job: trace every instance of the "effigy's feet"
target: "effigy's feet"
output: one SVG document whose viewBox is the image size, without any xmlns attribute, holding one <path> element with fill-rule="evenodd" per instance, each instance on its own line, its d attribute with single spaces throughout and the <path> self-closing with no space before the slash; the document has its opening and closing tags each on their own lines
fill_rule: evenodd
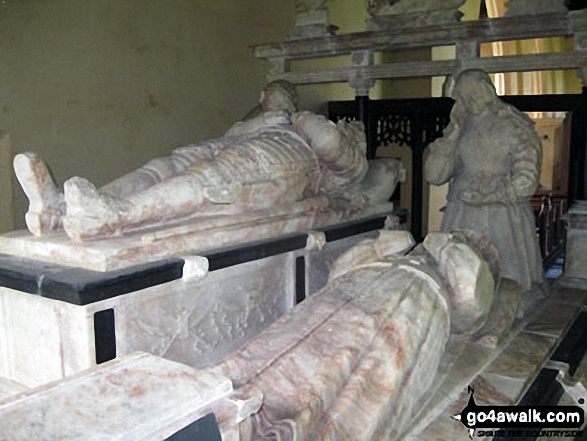
<svg viewBox="0 0 587 441">
<path fill-rule="evenodd" d="M 44 161 L 36 154 L 32 152 L 24 152 L 16 155 L 13 162 L 15 173 L 20 184 L 29 200 L 29 209 L 25 216 L 25 220 L 30 233 L 38 236 L 62 230 L 62 219 L 65 213 L 65 206 L 63 194 L 56 185 Z"/>
<path fill-rule="evenodd" d="M 67 211 L 63 221 L 63 226 L 68 236 L 73 240 L 80 241 L 87 239 L 115 235 L 120 224 L 120 214 L 123 209 L 124 201 L 109 196 L 98 191 L 95 186 L 85 179 L 78 177 L 74 177 L 65 182 L 64 187 L 65 200 Z"/>
</svg>

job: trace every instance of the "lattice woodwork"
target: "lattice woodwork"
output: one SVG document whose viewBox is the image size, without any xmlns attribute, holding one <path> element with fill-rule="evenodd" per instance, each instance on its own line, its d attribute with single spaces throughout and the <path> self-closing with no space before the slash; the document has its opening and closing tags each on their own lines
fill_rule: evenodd
<svg viewBox="0 0 587 441">
<path fill-rule="evenodd" d="M 407 145 L 411 146 L 411 122 L 408 115 L 389 114 L 379 118 L 377 122 L 377 147 L 392 144 L 397 144 L 401 146 Z"/>
</svg>

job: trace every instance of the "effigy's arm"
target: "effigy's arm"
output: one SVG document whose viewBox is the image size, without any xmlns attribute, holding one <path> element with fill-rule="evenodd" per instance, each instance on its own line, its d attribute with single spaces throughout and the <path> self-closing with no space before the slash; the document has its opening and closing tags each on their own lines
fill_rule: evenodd
<svg viewBox="0 0 587 441">
<path fill-rule="evenodd" d="M 282 111 L 269 111 L 244 121 L 238 122 L 231 127 L 224 135 L 226 137 L 236 136 L 261 130 L 267 127 L 289 125 L 290 121 L 288 114 Z"/>
<path fill-rule="evenodd" d="M 541 172 L 542 160 L 542 148 L 541 141 L 537 133 L 533 131 L 532 133 L 527 134 L 527 138 L 524 139 L 520 147 L 514 154 L 513 159 L 511 184 L 516 200 L 525 200 L 532 196 L 538 187 Z"/>
<path fill-rule="evenodd" d="M 292 115 L 292 121 L 296 129 L 308 142 L 321 166 L 321 176 L 316 186 L 316 191 L 330 195 L 338 195 L 362 181 L 368 170 L 368 164 L 366 156 L 366 140 L 364 127 L 362 123 L 356 122 L 349 123 L 342 121 L 335 124 L 324 117 L 310 112 L 301 112 Z"/>
</svg>

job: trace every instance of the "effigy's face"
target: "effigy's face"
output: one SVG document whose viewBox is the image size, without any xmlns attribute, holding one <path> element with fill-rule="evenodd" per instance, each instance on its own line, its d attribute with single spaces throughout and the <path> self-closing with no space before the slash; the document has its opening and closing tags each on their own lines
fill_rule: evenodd
<svg viewBox="0 0 587 441">
<path fill-rule="evenodd" d="M 285 93 L 278 90 L 270 90 L 268 91 L 264 91 L 261 96 L 261 103 L 264 111 L 283 111 L 289 113 L 295 112 L 295 107 L 289 95 Z"/>
<path fill-rule="evenodd" d="M 462 78 L 456 84 L 452 94 L 453 99 L 460 105 L 461 105 L 474 114 L 478 114 L 482 113 L 491 101 L 492 95 L 486 82 L 470 78 Z"/>
</svg>

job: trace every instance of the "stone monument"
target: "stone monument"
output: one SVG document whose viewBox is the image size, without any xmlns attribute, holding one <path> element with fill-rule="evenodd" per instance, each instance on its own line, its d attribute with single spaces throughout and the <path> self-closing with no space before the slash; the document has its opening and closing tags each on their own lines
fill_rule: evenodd
<svg viewBox="0 0 587 441">
<path fill-rule="evenodd" d="M 31 202 L 26 218 L 30 231 L 15 231 L 0 236 L 0 339 L 0 385 L 3 379 L 33 388 L 139 350 L 194 366 L 218 361 L 325 285 L 332 262 L 351 246 L 380 229 L 396 227 L 389 198 L 403 172 L 400 162 L 391 159 L 365 160 L 365 138 L 361 123 L 335 124 L 316 114 L 296 111 L 295 89 L 288 82 L 269 83 L 262 95 L 260 114 L 234 125 L 224 137 L 175 150 L 170 156 L 157 159 L 98 190 L 82 178 L 69 179 L 63 192 L 52 179 L 45 163 L 34 153 L 19 154 L 15 159 L 16 172 Z"/>
<path fill-rule="evenodd" d="M 361 193 L 353 193 L 368 172 L 364 129 L 360 123 L 332 123 L 322 116 L 307 112 L 289 114 L 284 111 L 267 111 L 253 119 L 234 125 L 225 137 L 174 150 L 170 156 L 156 159 L 136 171 L 122 177 L 98 190 L 85 179 L 74 177 L 65 183 L 63 192 L 58 189 L 43 161 L 33 153 L 18 154 L 14 159 L 15 172 L 31 203 L 26 218 L 29 229 L 35 236 L 59 230 L 62 224 L 69 238 L 77 241 L 117 235 L 151 226 L 161 226 L 192 218 L 219 215 L 237 216 L 271 207 L 290 206 L 292 214 L 296 212 L 296 204 L 306 205 L 303 201 L 313 200 L 323 210 L 335 203 L 332 198 L 343 197 L 362 208 Z"/>
<path fill-rule="evenodd" d="M 540 255 L 535 230 L 535 220 L 528 200 L 538 186 L 542 160 L 542 149 L 541 142 L 531 119 L 513 107 L 500 100 L 488 75 L 481 71 L 472 70 L 463 72 L 458 78 L 452 96 L 456 102 L 451 113 L 451 120 L 442 137 L 430 145 L 430 152 L 426 164 L 426 176 L 429 183 L 436 185 L 450 183 L 446 209 L 441 226 L 442 231 L 463 228 L 473 230 L 486 236 L 498 250 L 501 257 L 504 276 L 517 281 L 525 292 L 543 285 L 543 280 Z"/>
<path fill-rule="evenodd" d="M 463 0 L 366 0 L 367 11 L 372 17 L 367 24 L 369 30 L 389 30 L 401 28 L 422 26 L 439 25 L 458 22 L 463 15 L 458 9 L 466 2 Z"/>
<path fill-rule="evenodd" d="M 295 0 L 296 19 L 294 28 L 290 31 L 289 40 L 298 40 L 335 35 L 338 29 L 338 27 L 329 23 L 329 13 L 326 4 L 327 0 Z"/>
</svg>

